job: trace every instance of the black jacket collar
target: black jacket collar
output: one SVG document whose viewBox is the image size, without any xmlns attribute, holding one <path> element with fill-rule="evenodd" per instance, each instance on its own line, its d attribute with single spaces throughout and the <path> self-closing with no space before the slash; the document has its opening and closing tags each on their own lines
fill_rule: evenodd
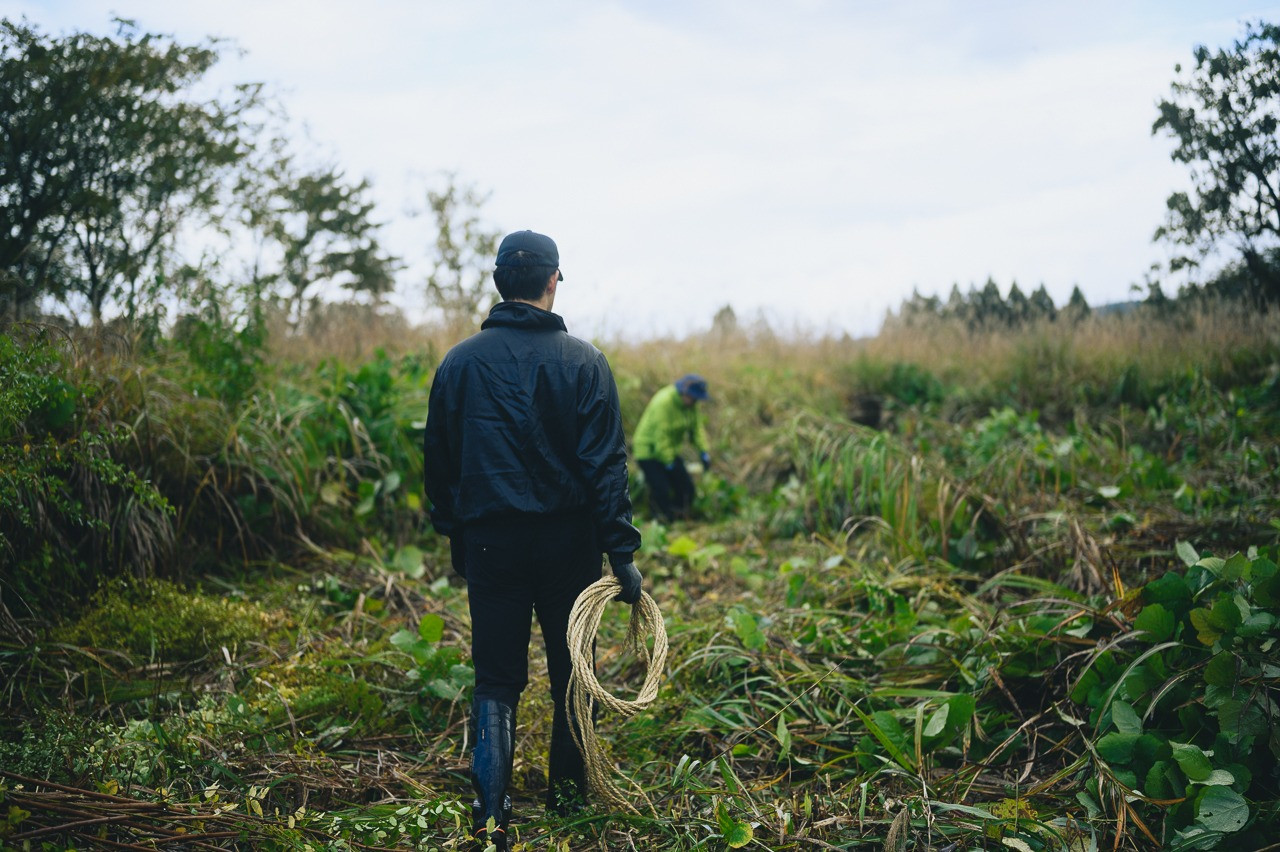
<svg viewBox="0 0 1280 852">
<path fill-rule="evenodd" d="M 515 301 L 504 301 L 497 304 L 492 308 L 488 317 L 482 324 L 481 328 L 504 327 L 534 330 L 538 329 L 567 331 L 564 321 L 558 314 L 543 310 L 527 302 Z"/>
</svg>

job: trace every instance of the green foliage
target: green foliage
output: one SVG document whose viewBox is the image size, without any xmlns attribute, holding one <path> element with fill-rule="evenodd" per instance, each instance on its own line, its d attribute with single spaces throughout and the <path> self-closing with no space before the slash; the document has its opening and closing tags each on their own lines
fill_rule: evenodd
<svg viewBox="0 0 1280 852">
<path fill-rule="evenodd" d="M 475 678 L 474 668 L 464 662 L 458 648 L 439 644 L 443 634 L 444 622 L 440 616 L 428 613 L 420 619 L 416 635 L 402 629 L 389 637 L 391 645 L 410 658 L 412 664 L 406 673 L 406 679 L 411 685 L 416 684 L 420 695 L 426 701 L 457 703 L 468 697 Z M 425 710 L 424 705 L 417 705 L 413 711 Z"/>
<path fill-rule="evenodd" d="M 164 580 L 153 579 L 146 581 L 113 581 L 95 594 L 88 608 L 77 620 L 59 631 L 64 641 L 96 648 L 121 650 L 140 660 L 193 660 L 224 646 L 234 648 L 252 640 L 260 640 L 272 621 L 266 613 L 249 603 L 210 596 L 184 589 Z"/>
<path fill-rule="evenodd" d="M 180 321 L 173 335 L 174 341 L 187 355 L 193 371 L 190 386 L 197 395 L 220 401 L 231 409 L 238 408 L 258 384 L 264 369 L 265 336 L 260 324 L 251 322 L 238 329 L 216 317 L 208 320 L 188 315 Z"/>
<path fill-rule="evenodd" d="M 1159 117 L 1152 126 L 1152 133 L 1166 133 L 1174 139 L 1173 161 L 1189 165 L 1192 189 L 1170 194 L 1166 222 L 1154 235 L 1191 252 L 1174 260 L 1174 268 L 1197 263 L 1224 242 L 1240 246 L 1248 273 L 1249 300 L 1256 305 L 1275 304 L 1280 298 L 1280 275 L 1274 265 L 1267 262 L 1264 251 L 1274 248 L 1280 206 L 1274 188 L 1280 178 L 1280 142 L 1276 141 L 1280 120 L 1280 27 L 1262 21 L 1247 23 L 1242 37 L 1229 46 L 1213 51 L 1202 45 L 1194 49 L 1195 64 L 1186 77 L 1172 83 L 1172 97 L 1159 103 Z"/>
<path fill-rule="evenodd" d="M 1275 771 L 1280 755 L 1280 673 L 1274 665 L 1274 650 L 1280 641 L 1280 576 L 1272 553 L 1234 554 L 1228 559 L 1201 555 L 1182 542 L 1177 549 L 1186 569 L 1170 572 L 1144 586 L 1138 599 L 1141 605 L 1123 651 L 1100 652 L 1076 681 L 1071 697 L 1088 707 L 1101 790 L 1114 786 L 1121 796 L 1140 795 L 1161 821 L 1164 842 L 1185 849 L 1209 849 L 1247 837 L 1265 837 L 1276 828 L 1254 803 L 1275 799 L 1280 789 Z"/>
<path fill-rule="evenodd" d="M 149 542 L 168 537 L 170 504 L 155 487 L 114 457 L 128 433 L 95 408 L 94 387 L 76 385 L 68 360 L 44 331 L 0 336 L 0 556 L 13 567 L 3 594 L 41 601 L 47 588 L 65 602 L 91 590 L 97 579 L 81 566 L 99 564 L 132 557 L 141 562 L 156 555 Z"/>
<path fill-rule="evenodd" d="M 0 21 L 0 151 L 4 159 L 0 187 L 0 307 L 16 316 L 39 295 L 80 294 L 97 325 L 108 302 L 120 302 L 131 319 L 157 296 L 144 291 L 164 286 L 164 261 L 179 229 L 213 206 L 229 169 L 242 155 L 239 121 L 257 102 L 257 89 L 242 88 L 233 99 L 198 101 L 190 92 L 220 58 L 216 44 L 183 45 L 161 35 L 139 32 L 131 22 L 119 21 L 116 37 L 98 37 L 83 33 L 49 37 L 24 24 Z"/>
</svg>

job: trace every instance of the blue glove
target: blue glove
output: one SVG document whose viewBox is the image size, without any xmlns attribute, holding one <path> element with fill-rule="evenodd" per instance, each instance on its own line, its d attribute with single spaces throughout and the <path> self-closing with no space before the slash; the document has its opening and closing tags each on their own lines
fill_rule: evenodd
<svg viewBox="0 0 1280 852">
<path fill-rule="evenodd" d="M 704 472 L 705 471 L 709 470 L 711 466 L 711 458 L 708 452 L 701 452 L 700 458 Z"/>
<path fill-rule="evenodd" d="M 642 575 L 632 562 L 623 565 L 611 566 L 611 570 L 621 585 L 621 589 L 615 600 L 628 604 L 634 604 L 640 599 L 642 592 Z"/>
</svg>

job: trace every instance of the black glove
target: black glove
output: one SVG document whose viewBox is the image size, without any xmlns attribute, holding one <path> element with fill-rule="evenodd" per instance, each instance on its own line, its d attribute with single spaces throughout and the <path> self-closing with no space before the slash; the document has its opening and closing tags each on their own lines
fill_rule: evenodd
<svg viewBox="0 0 1280 852">
<path fill-rule="evenodd" d="M 702 452 L 700 458 L 704 472 L 710 470 L 711 466 L 711 458 L 708 452 Z"/>
<path fill-rule="evenodd" d="M 611 566 L 611 570 L 621 585 L 621 589 L 615 600 L 628 604 L 634 604 L 639 601 L 642 593 L 642 575 L 633 563 L 628 563 L 621 565 Z"/>
<path fill-rule="evenodd" d="M 450 537 L 450 554 L 452 567 L 455 573 L 466 580 L 465 553 L 461 533 Z"/>
</svg>

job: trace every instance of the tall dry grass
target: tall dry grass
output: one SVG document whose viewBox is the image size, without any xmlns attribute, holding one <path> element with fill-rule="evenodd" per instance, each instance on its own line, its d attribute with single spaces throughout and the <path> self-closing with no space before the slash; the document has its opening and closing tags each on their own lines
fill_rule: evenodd
<svg viewBox="0 0 1280 852">
<path fill-rule="evenodd" d="M 918 401 L 919 390 L 895 386 L 903 377 L 937 383 L 937 396 L 948 400 L 943 415 L 958 420 L 984 416 L 992 408 L 1006 405 L 1040 412 L 1048 420 L 1066 421 L 1084 408 L 1122 404 L 1143 408 L 1176 383 L 1197 380 L 1228 386 L 1255 383 L 1280 370 L 1280 313 L 1259 314 L 1225 305 L 1203 305 L 1161 317 L 1146 311 L 1090 317 L 1076 323 L 1060 320 L 1017 329 L 971 331 L 961 324 L 941 321 L 886 328 L 872 338 L 776 332 L 763 323 L 734 330 L 639 341 L 595 340 L 611 361 L 619 385 L 625 424 L 630 431 L 654 390 L 690 371 L 707 376 L 715 403 L 707 409 L 713 424 L 741 433 L 775 425 L 803 408 L 830 414 L 850 414 L 859 398 L 869 395 L 910 405 Z M 299 335 L 277 329 L 269 337 L 274 362 L 313 365 L 327 359 L 358 365 L 380 348 L 393 357 L 415 353 L 431 364 L 473 330 L 410 324 L 398 314 L 351 306 L 326 312 Z"/>
</svg>

